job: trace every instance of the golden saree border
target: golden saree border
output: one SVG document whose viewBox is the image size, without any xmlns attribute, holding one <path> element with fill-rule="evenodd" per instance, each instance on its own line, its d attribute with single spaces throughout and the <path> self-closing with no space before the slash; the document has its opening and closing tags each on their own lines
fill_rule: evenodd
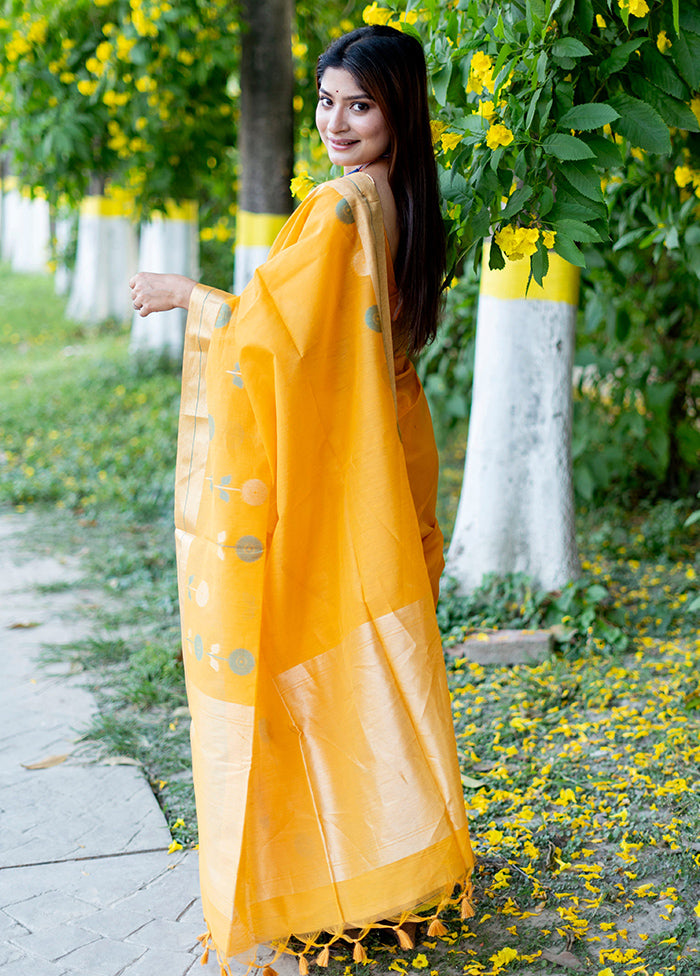
<svg viewBox="0 0 700 976">
<path fill-rule="evenodd" d="M 312 953 L 323 966 L 335 940 L 352 941 L 355 960 L 363 959 L 362 935 L 372 927 L 399 927 L 418 912 L 430 919 L 432 934 L 440 932 L 439 913 L 456 899 L 470 913 L 470 875 L 473 868 L 442 649 L 434 611 L 434 594 L 442 565 L 441 538 L 434 516 L 436 455 L 429 411 L 413 367 L 403 359 L 398 375 L 394 367 L 383 220 L 372 178 L 358 172 L 315 189 L 287 222 L 252 281 L 239 297 L 198 285 L 193 291 L 186 332 L 175 501 L 183 654 L 192 723 L 193 769 L 200 835 L 200 879 L 207 930 L 202 945 L 216 950 L 224 974 L 232 957 L 254 964 L 257 945 L 270 944 L 299 956 L 302 974 Z"/>
</svg>

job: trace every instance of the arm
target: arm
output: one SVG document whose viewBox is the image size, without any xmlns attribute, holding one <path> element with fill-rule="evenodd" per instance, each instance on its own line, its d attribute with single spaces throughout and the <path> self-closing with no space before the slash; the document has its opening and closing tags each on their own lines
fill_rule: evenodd
<svg viewBox="0 0 700 976">
<path fill-rule="evenodd" d="M 139 272 L 129 281 L 134 309 L 138 310 L 142 318 L 153 312 L 164 311 L 176 308 L 188 309 L 191 294 L 196 282 L 182 275 Z"/>
</svg>

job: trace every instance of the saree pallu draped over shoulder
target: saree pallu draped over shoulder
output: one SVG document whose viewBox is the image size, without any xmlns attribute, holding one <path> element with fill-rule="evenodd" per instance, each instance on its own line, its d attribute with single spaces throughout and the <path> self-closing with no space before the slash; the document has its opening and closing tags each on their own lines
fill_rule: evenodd
<svg viewBox="0 0 700 976">
<path fill-rule="evenodd" d="M 182 627 L 200 841 L 200 877 L 207 932 L 202 941 L 216 950 L 225 974 L 230 957 L 253 964 L 256 945 L 269 943 L 298 955 L 302 974 L 312 953 L 327 964 L 329 946 L 339 938 L 354 942 L 354 959 L 364 959 L 360 938 L 373 926 L 399 927 L 406 919 L 428 918 L 434 935 L 443 932 L 438 912 L 457 899 L 469 915 L 471 856 L 444 663 L 433 605 L 442 563 L 442 540 L 434 516 L 437 464 L 430 415 L 416 373 L 405 358 L 394 368 L 384 232 L 379 200 L 372 179 L 362 172 L 320 186 L 290 218 L 264 264 L 240 297 L 197 285 L 190 305 L 186 338 L 176 486 L 176 531 Z"/>
</svg>

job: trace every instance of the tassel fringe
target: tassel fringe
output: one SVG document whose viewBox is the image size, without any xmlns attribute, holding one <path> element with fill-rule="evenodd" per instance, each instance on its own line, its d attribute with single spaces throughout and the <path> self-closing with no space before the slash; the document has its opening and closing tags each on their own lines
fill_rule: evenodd
<svg viewBox="0 0 700 976">
<path fill-rule="evenodd" d="M 348 928 L 337 931 L 308 933 L 302 940 L 302 948 L 296 948 L 289 944 L 293 936 L 274 941 L 272 945 L 276 951 L 275 959 L 283 953 L 297 957 L 299 976 L 309 976 L 309 963 L 313 961 L 321 968 L 329 967 L 331 948 L 339 942 L 351 945 L 353 963 L 365 965 L 369 961 L 363 941 L 368 932 L 375 929 L 394 930 L 402 950 L 411 950 L 415 948 L 415 941 L 404 927 L 406 923 L 428 923 L 427 934 L 428 938 L 441 938 L 448 934 L 448 929 L 438 916 L 447 908 L 458 909 L 462 920 L 475 916 L 473 901 L 473 886 L 468 878 L 455 891 L 443 892 L 442 897 L 423 907 L 426 915 L 419 914 L 420 910 L 403 912 L 399 915 L 371 923 L 361 928 Z M 201 964 L 206 965 L 212 949 L 216 952 L 220 968 L 220 976 L 233 976 L 230 967 L 218 949 L 209 928 L 196 939 L 202 946 Z M 279 976 L 274 966 L 252 963 L 246 976 Z M 316 950 L 320 950 L 313 960 Z"/>
<path fill-rule="evenodd" d="M 393 927 L 396 933 L 399 941 L 399 944 L 402 949 L 409 950 L 414 948 L 414 941 L 401 925 Z"/>
<path fill-rule="evenodd" d="M 368 959 L 366 951 L 361 941 L 357 939 L 354 944 L 353 955 L 353 961 L 357 963 L 366 964 Z"/>
<path fill-rule="evenodd" d="M 428 938 L 442 937 L 446 935 L 448 930 L 442 922 L 436 917 L 431 921 L 427 931 Z"/>
</svg>

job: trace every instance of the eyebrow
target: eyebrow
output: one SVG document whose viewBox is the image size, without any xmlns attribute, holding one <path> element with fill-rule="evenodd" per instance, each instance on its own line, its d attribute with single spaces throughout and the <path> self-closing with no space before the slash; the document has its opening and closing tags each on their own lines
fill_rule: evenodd
<svg viewBox="0 0 700 976">
<path fill-rule="evenodd" d="M 355 95 L 345 96 L 343 100 L 348 101 L 366 100 L 374 102 L 375 101 L 372 97 L 365 93 L 361 93 Z M 330 92 L 329 92 L 321 86 L 319 88 L 319 93 L 327 96 L 332 97 Z"/>
</svg>

